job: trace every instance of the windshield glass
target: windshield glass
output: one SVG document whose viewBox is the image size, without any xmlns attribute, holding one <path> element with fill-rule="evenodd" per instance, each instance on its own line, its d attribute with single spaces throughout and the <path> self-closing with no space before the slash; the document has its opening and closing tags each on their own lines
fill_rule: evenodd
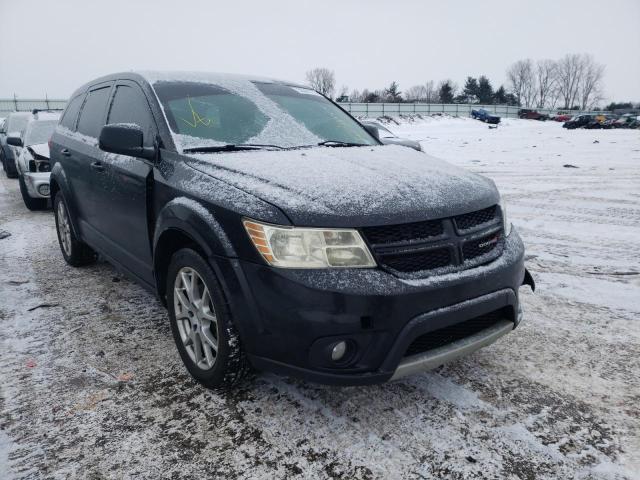
<svg viewBox="0 0 640 480">
<path fill-rule="evenodd" d="M 7 130 L 6 128 L 7 133 L 13 133 L 18 132 L 22 135 L 23 132 L 29 119 L 29 115 L 20 114 L 22 115 L 13 115 L 9 116 L 7 123 Z"/>
<path fill-rule="evenodd" d="M 270 145 L 284 148 L 314 145 L 327 140 L 362 145 L 376 145 L 375 140 L 355 121 L 340 109 L 322 96 L 310 89 L 271 83 L 253 82 L 246 80 L 226 79 L 216 83 L 207 83 L 183 81 L 158 81 L 153 85 L 160 101 L 177 144 L 181 149 L 203 146 L 255 144 Z"/>
<path fill-rule="evenodd" d="M 42 121 L 35 121 L 30 123 L 26 129 L 24 141 L 25 146 L 39 144 L 48 142 L 54 131 L 58 123 L 58 120 L 44 120 Z"/>
</svg>

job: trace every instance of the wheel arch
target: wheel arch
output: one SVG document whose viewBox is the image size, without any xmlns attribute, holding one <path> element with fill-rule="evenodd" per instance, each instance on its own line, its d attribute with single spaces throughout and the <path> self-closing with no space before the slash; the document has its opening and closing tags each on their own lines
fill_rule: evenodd
<svg viewBox="0 0 640 480">
<path fill-rule="evenodd" d="M 71 226 L 75 235 L 78 239 L 82 239 L 77 225 L 78 219 L 77 210 L 74 202 L 74 198 L 71 191 L 66 174 L 59 163 L 55 163 L 52 169 L 49 180 L 51 205 L 55 210 L 55 199 L 58 192 L 61 192 L 65 200 L 65 205 L 67 209 Z"/>
<path fill-rule="evenodd" d="M 157 218 L 153 241 L 153 267 L 157 293 L 162 303 L 166 306 L 166 285 L 168 268 L 173 254 L 182 248 L 192 248 L 203 256 L 205 260 L 214 255 L 233 257 L 237 256 L 235 250 L 222 226 L 205 206 L 196 200 L 184 197 L 180 197 L 168 203 L 161 211 Z"/>
</svg>

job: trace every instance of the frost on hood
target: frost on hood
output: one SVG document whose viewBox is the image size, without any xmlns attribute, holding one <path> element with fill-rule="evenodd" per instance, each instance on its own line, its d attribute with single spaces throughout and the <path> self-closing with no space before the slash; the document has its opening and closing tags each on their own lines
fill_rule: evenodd
<svg viewBox="0 0 640 480">
<path fill-rule="evenodd" d="M 463 169 L 408 148 L 397 146 L 377 146 L 348 148 L 322 147 L 301 150 L 245 152 L 209 154 L 191 154 L 190 166 L 279 207 L 295 222 L 299 220 L 303 226 L 312 216 L 331 227 L 328 223 L 340 218 L 356 222 L 349 226 L 364 226 L 369 224 L 402 223 L 443 217 L 472 211 L 498 203 L 499 196 L 492 181 Z"/>
<path fill-rule="evenodd" d="M 264 94 L 254 85 L 252 81 L 274 81 L 272 80 L 226 74 L 214 74 L 202 72 L 140 72 L 152 85 L 161 82 L 173 81 L 200 83 L 217 85 L 235 94 L 250 100 L 268 119 L 267 123 L 259 134 L 249 139 L 244 143 L 269 144 L 275 144 L 286 147 L 304 144 L 316 144 L 322 140 L 297 121 Z M 180 150 L 200 146 L 217 146 L 224 145 L 224 142 L 182 134 L 171 131 L 172 136 L 176 145 Z M 166 118 L 166 114 L 163 103 L 158 99 L 160 105 Z"/>
</svg>

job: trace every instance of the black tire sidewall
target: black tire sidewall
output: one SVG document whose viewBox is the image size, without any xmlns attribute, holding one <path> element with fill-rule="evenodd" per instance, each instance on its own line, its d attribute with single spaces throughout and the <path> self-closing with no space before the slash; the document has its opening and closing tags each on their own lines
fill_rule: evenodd
<svg viewBox="0 0 640 480">
<path fill-rule="evenodd" d="M 23 177 L 21 174 L 18 179 L 21 195 L 24 203 L 27 208 L 32 211 L 42 210 L 46 209 L 47 205 L 47 199 L 38 198 L 34 198 L 30 196 Z"/>
<path fill-rule="evenodd" d="M 220 284 L 213 270 L 204 258 L 194 250 L 187 248 L 177 251 L 173 256 L 167 274 L 166 290 L 167 294 L 167 305 L 172 332 L 178 351 L 185 366 L 191 375 L 199 382 L 208 388 L 225 388 L 236 382 L 242 375 L 244 368 L 244 357 L 238 336 L 232 321 L 231 314 Z M 191 360 L 181 339 L 176 320 L 174 305 L 174 285 L 177 274 L 182 267 L 190 267 L 198 273 L 205 283 L 210 293 L 218 323 L 218 350 L 214 366 L 208 370 L 202 370 Z"/>
<path fill-rule="evenodd" d="M 86 265 L 94 262 L 96 258 L 95 253 L 85 244 L 77 238 L 74 231 L 69 209 L 67 204 L 61 192 L 58 192 L 53 201 L 53 209 L 57 236 L 61 252 L 66 262 L 71 266 L 78 267 Z M 64 204 L 70 226 L 71 244 L 71 255 L 67 255 L 64 249 L 60 234 L 58 214 L 58 206 L 61 201 Z"/>
</svg>

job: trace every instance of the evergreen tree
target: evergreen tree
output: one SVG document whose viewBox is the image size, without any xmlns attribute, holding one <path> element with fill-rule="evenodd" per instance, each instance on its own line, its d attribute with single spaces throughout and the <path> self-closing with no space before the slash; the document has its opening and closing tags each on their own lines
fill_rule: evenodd
<svg viewBox="0 0 640 480">
<path fill-rule="evenodd" d="M 478 86 L 476 95 L 478 99 L 480 104 L 489 104 L 493 103 L 494 95 L 493 89 L 490 82 L 488 78 L 483 75 L 478 78 Z"/>
<path fill-rule="evenodd" d="M 458 98 L 465 103 L 476 103 L 479 98 L 479 87 L 477 79 L 473 77 L 467 77 L 465 85 L 463 89 L 463 94 Z"/>
<path fill-rule="evenodd" d="M 441 103 L 445 104 L 449 104 L 453 103 L 454 99 L 454 91 L 453 87 L 449 81 L 446 81 L 441 84 L 438 94 Z"/>
<path fill-rule="evenodd" d="M 393 81 L 388 88 L 384 91 L 387 101 L 396 103 L 402 101 L 401 93 L 399 90 L 399 86 L 397 82 Z"/>
<path fill-rule="evenodd" d="M 493 97 L 493 103 L 498 104 L 507 104 L 507 94 L 505 88 L 501 85 L 496 91 Z"/>
</svg>

